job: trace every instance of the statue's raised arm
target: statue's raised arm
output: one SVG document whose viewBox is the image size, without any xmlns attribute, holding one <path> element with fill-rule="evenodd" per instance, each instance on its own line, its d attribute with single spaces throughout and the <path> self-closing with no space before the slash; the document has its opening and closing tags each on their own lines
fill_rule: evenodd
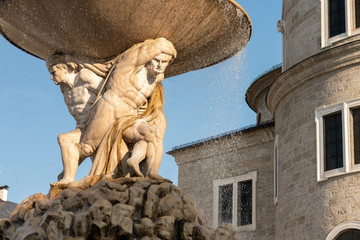
<svg viewBox="0 0 360 240">
<path fill-rule="evenodd" d="M 123 53 L 121 57 L 120 63 L 123 62 L 129 67 L 138 66 L 142 66 L 148 63 L 152 60 L 157 56 L 161 54 L 165 54 L 173 57 L 171 58 L 176 58 L 177 53 L 172 43 L 164 38 L 159 38 L 155 39 L 150 39 L 143 42 L 135 45 Z"/>
</svg>

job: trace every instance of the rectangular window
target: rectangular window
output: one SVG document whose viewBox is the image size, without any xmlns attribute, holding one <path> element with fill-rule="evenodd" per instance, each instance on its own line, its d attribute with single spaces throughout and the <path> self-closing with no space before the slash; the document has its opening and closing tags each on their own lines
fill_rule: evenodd
<svg viewBox="0 0 360 240">
<path fill-rule="evenodd" d="M 231 223 L 239 230 L 255 230 L 255 204 L 256 172 L 252 172 L 245 175 L 226 179 L 214 180 L 213 186 L 214 188 L 214 194 L 213 223 L 215 228 L 224 223 Z"/>
<path fill-rule="evenodd" d="M 341 112 L 324 117 L 324 131 L 325 139 L 324 143 L 325 155 L 324 153 L 325 159 L 325 171 L 333 170 L 334 169 L 343 167 L 343 158 L 342 135 L 342 117 Z"/>
<path fill-rule="evenodd" d="M 232 223 L 232 215 L 233 209 L 232 211 L 233 193 L 233 184 L 228 184 L 219 187 L 219 225 L 223 224 L 224 223 Z"/>
<path fill-rule="evenodd" d="M 238 188 L 237 215 L 238 213 L 237 220 L 237 226 L 249 225 L 252 224 L 252 180 L 246 180 L 248 181 L 238 182 Z"/>
<path fill-rule="evenodd" d="M 360 27 L 360 0 L 355 0 L 354 8 L 355 14 L 354 13 L 355 17 L 355 27 L 358 28 Z"/>
<path fill-rule="evenodd" d="M 350 131 L 351 143 L 351 150 L 353 162 L 351 162 L 355 165 L 360 163 L 360 108 L 355 108 L 357 109 L 351 109 L 350 114 L 350 122 L 353 124 L 350 124 L 351 132 Z"/>
<path fill-rule="evenodd" d="M 316 109 L 315 113 L 316 117 L 317 166 L 317 171 L 318 181 L 322 181 L 332 177 L 354 172 L 360 172 L 360 99 L 354 99 L 354 100 Z"/>
<path fill-rule="evenodd" d="M 329 0 L 329 37 L 332 37 L 340 34 L 345 33 L 345 0 Z"/>
<path fill-rule="evenodd" d="M 317 155 L 317 171 L 318 181 L 322 181 L 327 179 L 331 177 L 337 176 L 346 172 L 344 165 L 346 161 L 348 152 L 344 148 L 345 144 L 343 144 L 344 140 L 344 135 L 345 133 L 343 125 L 345 123 L 344 118 L 346 114 L 344 116 L 344 111 L 345 103 L 341 103 L 331 106 L 318 108 L 315 112 L 316 118 L 316 133 Z"/>
<path fill-rule="evenodd" d="M 326 47 L 330 45 L 347 37 L 355 35 L 360 33 L 360 0 L 321 0 L 322 24 L 322 47 Z"/>
</svg>

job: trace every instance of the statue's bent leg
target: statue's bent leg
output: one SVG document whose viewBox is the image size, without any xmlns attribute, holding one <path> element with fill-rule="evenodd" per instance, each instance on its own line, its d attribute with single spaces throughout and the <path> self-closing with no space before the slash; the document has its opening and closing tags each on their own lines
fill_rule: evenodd
<svg viewBox="0 0 360 240">
<path fill-rule="evenodd" d="M 77 146 L 80 141 L 81 133 L 80 129 L 76 129 L 70 132 L 61 134 L 58 137 L 58 142 L 60 146 L 63 163 L 63 171 L 58 177 L 59 181 L 51 184 L 51 186 L 57 186 L 65 184 L 74 181 L 76 173 L 79 163 L 79 155 L 78 146 Z"/>
<path fill-rule="evenodd" d="M 136 113 L 136 111 L 120 100 L 116 102 L 116 106 L 112 103 L 110 103 L 106 100 L 100 99 L 96 106 L 94 110 L 94 114 L 90 120 L 79 145 L 79 150 L 81 155 L 88 156 L 93 154 L 97 150 L 97 155 L 101 153 L 106 155 L 107 147 L 107 144 L 100 144 L 102 140 L 107 143 L 107 139 L 103 138 L 108 136 L 109 130 L 114 124 L 116 118 L 119 118 Z M 91 169 L 89 175 L 97 175 L 102 174 L 104 169 L 106 158 L 96 156 Z M 103 145 L 106 149 L 103 149 Z M 111 170 L 114 171 L 113 167 Z"/>
<path fill-rule="evenodd" d="M 101 98 L 95 107 L 93 116 L 91 117 L 89 121 L 86 129 L 80 142 L 79 147 L 80 155 L 89 156 L 93 154 L 99 145 L 101 141 L 105 135 L 110 126 L 114 123 L 115 119 L 114 118 L 114 106 Z"/>
<path fill-rule="evenodd" d="M 153 142 L 149 142 L 147 147 L 146 162 L 146 176 L 150 177 L 150 169 L 153 168 L 155 157 L 155 146 Z"/>
<path fill-rule="evenodd" d="M 147 144 L 145 141 L 141 140 L 142 141 L 139 141 L 134 145 L 131 156 L 127 161 L 127 163 L 130 168 L 130 173 L 133 172 L 138 176 L 140 177 L 144 177 L 140 170 L 139 165 L 141 161 L 145 159 L 147 152 Z"/>
<path fill-rule="evenodd" d="M 154 155 L 151 162 L 149 162 L 148 171 L 148 175 L 150 178 L 157 179 L 162 179 L 164 178 L 160 176 L 158 172 L 162 160 L 163 150 L 163 144 L 162 139 L 158 139 L 152 143 L 154 148 Z"/>
<path fill-rule="evenodd" d="M 147 174 L 150 178 L 157 179 L 163 179 L 158 173 L 162 158 L 163 152 L 163 146 L 164 130 L 160 128 L 155 127 L 151 128 L 151 132 L 150 136 L 149 134 L 145 136 L 147 140 L 152 144 L 148 146 L 152 146 L 153 150 L 148 149 L 148 152 L 152 153 L 152 156 L 150 157 L 147 156 L 147 161 L 148 165 Z"/>
<path fill-rule="evenodd" d="M 147 172 L 147 176 L 148 176 L 154 179 L 162 179 L 162 178 L 158 173 L 158 172 L 162 158 L 163 150 L 163 136 L 164 131 L 157 127 L 152 126 L 147 124 L 139 124 L 138 128 L 137 126 L 137 131 L 138 131 L 140 135 L 144 136 L 144 141 L 148 143 L 147 146 L 146 156 Z"/>
</svg>

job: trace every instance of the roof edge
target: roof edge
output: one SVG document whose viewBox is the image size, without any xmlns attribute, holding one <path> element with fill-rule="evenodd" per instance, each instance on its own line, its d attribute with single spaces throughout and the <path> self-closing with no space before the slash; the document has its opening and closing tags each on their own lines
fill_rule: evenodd
<svg viewBox="0 0 360 240">
<path fill-rule="evenodd" d="M 255 99 L 258 94 L 264 89 L 269 88 L 277 77 L 281 75 L 281 72 L 280 74 L 274 74 L 275 73 L 281 69 L 282 67 L 282 63 L 275 65 L 269 69 L 257 76 L 253 82 L 250 85 L 247 90 L 245 94 L 245 100 L 248 106 L 255 112 L 257 112 L 256 105 L 255 107 L 255 102 L 250 100 L 250 96 L 251 96 Z M 265 86 L 259 90 L 257 89 L 261 84 L 265 84 Z M 255 89 L 255 93 L 252 93 L 253 89 Z M 269 76 L 273 74 L 274 76 L 273 77 Z M 258 93 L 254 96 L 253 96 L 256 92 Z"/>
<path fill-rule="evenodd" d="M 234 136 L 245 133 L 264 128 L 275 126 L 275 124 L 274 120 L 270 120 L 260 124 L 256 124 L 248 126 L 243 128 L 237 129 L 231 131 L 205 138 L 199 140 L 184 144 L 173 147 L 171 151 L 165 152 L 170 155 L 171 155 L 176 152 L 201 145 L 203 145 L 216 140 L 220 139 Z"/>
</svg>

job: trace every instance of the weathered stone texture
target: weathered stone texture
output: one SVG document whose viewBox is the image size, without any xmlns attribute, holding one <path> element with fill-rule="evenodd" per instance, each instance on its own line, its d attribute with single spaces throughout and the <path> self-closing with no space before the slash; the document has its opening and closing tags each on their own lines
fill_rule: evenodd
<svg viewBox="0 0 360 240">
<path fill-rule="evenodd" d="M 213 180 L 217 179 L 221 179 L 243 175 L 253 171 L 257 171 L 256 208 L 256 231 L 248 231 L 236 232 L 236 236 L 241 239 L 248 239 L 266 240 L 274 239 L 274 222 L 273 169 L 274 127 L 258 129 L 248 132 L 223 138 L 216 139 L 208 143 L 184 149 L 177 153 L 176 151 L 172 153 L 179 166 L 179 186 L 184 192 L 194 196 L 198 205 L 204 210 L 211 224 L 213 217 Z"/>
<path fill-rule="evenodd" d="M 273 119 L 273 115 L 269 110 L 266 104 L 266 99 L 267 93 L 269 88 L 273 82 L 282 72 L 282 65 L 276 65 L 271 69 L 267 71 L 260 76 L 251 84 L 246 92 L 245 99 L 250 108 L 254 110 L 257 114 L 257 123 L 264 123 Z"/>
<path fill-rule="evenodd" d="M 328 59 L 318 56 L 322 61 L 315 67 L 305 71 L 312 71 L 317 74 L 305 75 L 302 66 L 290 70 L 288 74 L 280 77 L 277 81 L 286 83 L 295 87 L 281 93 L 284 97 L 277 97 L 278 101 L 270 103 L 275 107 L 276 132 L 279 136 L 279 199 L 276 208 L 276 218 L 275 225 L 276 239 L 299 239 L 299 235 L 303 239 L 325 239 L 332 229 L 339 224 L 346 221 L 354 221 L 360 219 L 359 201 L 353 200 L 359 198 L 360 175 L 358 173 L 345 175 L 328 179 L 324 182 L 317 182 L 316 141 L 315 108 L 326 106 L 351 100 L 360 97 L 360 83 L 358 79 L 360 68 L 359 63 L 352 64 L 343 60 L 343 67 L 340 65 L 332 71 L 327 67 L 340 59 L 347 56 L 334 56 L 329 53 Z M 280 79 L 285 76 L 291 76 L 285 79 Z M 298 84 L 301 80 L 302 84 Z"/>
<path fill-rule="evenodd" d="M 321 51 L 321 10 L 319 1 L 307 0 L 288 0 L 283 2 L 283 15 L 282 17 L 285 21 L 285 33 L 282 35 L 285 39 L 285 43 L 283 47 L 285 55 L 285 59 L 282 60 L 286 70 L 288 69 L 297 63 Z"/>
<path fill-rule="evenodd" d="M 273 117 L 271 113 L 268 109 L 266 105 L 266 96 L 262 96 L 260 100 L 259 101 L 257 112 L 257 113 L 261 113 L 260 123 L 263 123 L 269 121 L 273 119 Z"/>
<path fill-rule="evenodd" d="M 122 178 L 113 180 L 103 180 L 91 187 L 84 190 L 73 188 L 62 190 L 53 188 L 47 196 L 40 194 L 33 195 L 20 204 L 12 215 L 11 220 L 0 220 L 0 239 L 12 239 L 16 240 L 25 239 L 123 239 L 148 239 L 152 240 L 159 239 L 173 240 L 178 239 L 203 239 L 207 240 L 218 239 L 236 239 L 234 229 L 230 226 L 222 226 L 216 231 L 207 226 L 203 212 L 197 208 L 195 201 L 190 196 L 182 194 L 180 189 L 165 180 L 155 180 L 140 178 Z M 49 196 L 56 199 L 48 199 Z"/>
<path fill-rule="evenodd" d="M 355 40 L 359 40 L 360 36 L 358 35 L 335 43 L 330 46 L 323 48 L 321 46 L 321 4 L 319 1 L 307 0 L 287 0 L 283 2 L 283 12 L 282 17 L 285 21 L 285 32 L 283 36 L 285 40 L 283 45 L 284 57 L 283 62 L 284 70 L 287 70 L 298 63 L 314 55 L 331 48 L 348 43 Z"/>
</svg>

